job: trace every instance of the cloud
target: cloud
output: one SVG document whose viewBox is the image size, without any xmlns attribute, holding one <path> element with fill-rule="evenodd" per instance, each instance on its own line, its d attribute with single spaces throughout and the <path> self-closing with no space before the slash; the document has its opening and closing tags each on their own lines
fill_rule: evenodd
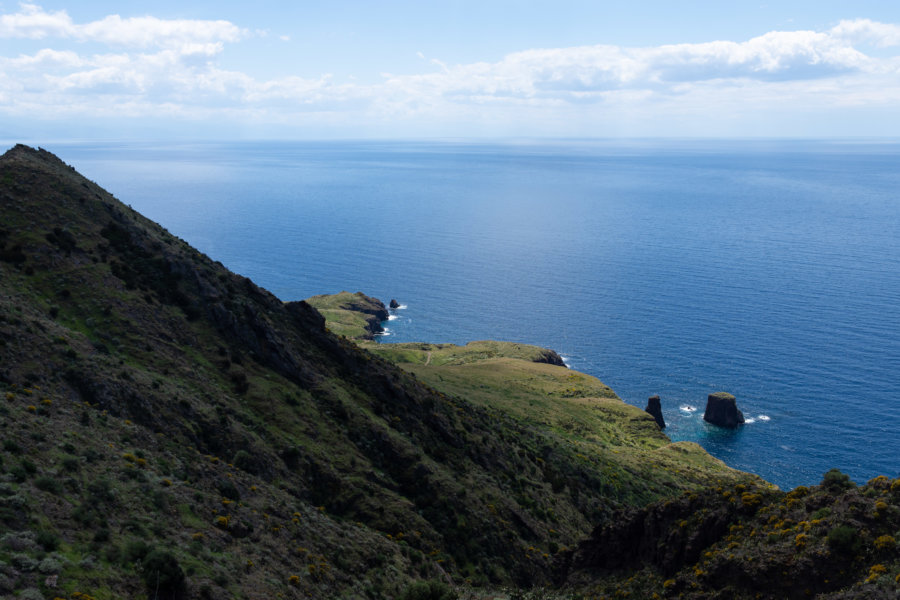
<svg viewBox="0 0 900 600">
<path fill-rule="evenodd" d="M 793 81 L 828 77 L 862 71 L 872 62 L 869 58 L 837 38 L 824 33 L 800 31 L 796 32 L 773 32 L 741 43 L 726 41 L 692 44 L 669 45 L 647 48 L 626 48 L 604 45 L 554 49 L 531 50 L 510 54 L 497 63 L 480 63 L 453 67 L 440 74 L 411 79 L 409 83 L 435 89 L 442 88 L 442 93 L 458 98 L 469 95 L 478 96 L 535 97 L 571 95 L 573 99 L 589 92 L 599 93 L 629 89 L 641 89 L 664 93 L 683 83 L 719 80 L 727 84 L 746 80 L 769 81 Z"/>
<path fill-rule="evenodd" d="M 85 115 L 129 115 L 240 120 L 279 123 L 309 116 L 364 123 L 451 121 L 463 124 L 504 122 L 536 131 L 570 126 L 571 122 L 610 123 L 626 120 L 658 120 L 661 115 L 734 115 L 742 111 L 784 110 L 787 105 L 800 113 L 808 107 L 891 106 L 900 101 L 900 58 L 890 49 L 900 46 L 900 26 L 863 19 L 843 21 L 824 31 L 773 31 L 748 40 L 636 47 L 605 45 L 534 49 L 509 53 L 498 61 L 454 64 L 416 53 L 422 60 L 420 74 L 386 75 L 377 83 L 338 82 L 326 74 L 312 78 L 291 76 L 269 79 L 223 68 L 219 62 L 225 47 L 256 35 L 228 21 L 109 16 L 86 23 L 75 23 L 65 11 L 49 12 L 34 4 L 22 4 L 16 13 L 0 15 L 0 37 L 40 40 L 49 46 L 30 55 L 0 57 L 0 114 Z M 95 54 L 79 52 L 82 41 L 106 50 Z"/>
<path fill-rule="evenodd" d="M 830 35 L 836 38 L 843 39 L 853 43 L 871 43 L 880 47 L 900 46 L 900 25 L 880 23 L 867 19 L 857 19 L 855 20 L 844 20 L 830 30 Z"/>
<path fill-rule="evenodd" d="M 191 44 L 219 45 L 224 42 L 236 42 L 248 33 L 226 20 L 164 20 L 149 16 L 123 19 L 118 15 L 111 15 L 100 20 L 82 24 L 75 24 L 66 11 L 48 12 L 35 4 L 23 3 L 17 13 L 0 16 L 0 38 L 26 38 L 39 40 L 49 38 L 64 38 L 83 42 L 90 41 L 117 46 L 143 48 L 159 47 L 168 48 Z"/>
</svg>

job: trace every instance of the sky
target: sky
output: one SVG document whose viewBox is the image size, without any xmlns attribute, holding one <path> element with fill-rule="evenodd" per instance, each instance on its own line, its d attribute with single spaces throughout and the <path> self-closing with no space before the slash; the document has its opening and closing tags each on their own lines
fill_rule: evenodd
<svg viewBox="0 0 900 600">
<path fill-rule="evenodd" d="M 98 140 L 118 139 L 579 138 L 660 137 L 738 138 L 753 137 L 823 138 L 900 137 L 900 2 L 882 0 L 745 2 L 553 0 L 333 1 L 157 1 L 0 2 L 0 136 L 11 139 Z"/>
</svg>

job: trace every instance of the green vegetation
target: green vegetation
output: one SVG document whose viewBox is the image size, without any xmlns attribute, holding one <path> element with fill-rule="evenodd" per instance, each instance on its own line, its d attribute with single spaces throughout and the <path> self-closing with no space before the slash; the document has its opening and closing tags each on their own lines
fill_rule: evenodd
<svg viewBox="0 0 900 600">
<path fill-rule="evenodd" d="M 399 595 L 398 600 L 457 600 L 459 596 L 454 590 L 444 583 L 437 581 L 424 581 L 414 583 L 407 588 Z"/>
<path fill-rule="evenodd" d="M 844 479 L 839 471 L 830 471 L 822 485 L 808 488 L 802 486 L 788 493 L 772 490 L 749 492 L 745 485 L 723 486 L 657 503 L 607 523 L 570 555 L 565 579 L 583 593 L 599 597 L 633 597 L 646 598 L 679 596 L 691 598 L 723 597 L 740 599 L 763 598 L 889 598 L 896 594 L 900 560 L 891 533 L 900 529 L 900 495 L 890 488 L 900 489 L 900 479 L 875 478 L 862 487 L 828 485 Z M 640 524 L 654 522 L 652 534 Z M 666 539 L 665 545 L 652 544 L 655 539 Z"/>
<path fill-rule="evenodd" d="M 546 361 L 562 362 L 554 352 L 534 346 L 504 342 L 480 341 L 461 346 L 446 344 L 362 344 L 366 349 L 395 363 L 455 401 L 461 399 L 514 418 L 522 427 L 540 431 L 555 441 L 554 452 L 565 456 L 565 468 L 559 472 L 547 469 L 554 490 L 565 488 L 573 477 L 591 477 L 602 490 L 604 498 L 628 505 L 640 505 L 672 494 L 673 490 L 690 489 L 710 481 L 746 477 L 733 471 L 695 444 L 684 442 L 674 444 L 661 432 L 647 413 L 621 401 L 612 390 L 596 378 Z M 581 466 L 577 475 L 573 463 Z"/>
<path fill-rule="evenodd" d="M 375 333 L 383 331 L 380 323 L 388 318 L 388 313 L 384 305 L 379 301 L 360 292 L 351 293 L 345 291 L 331 295 L 320 295 L 309 298 L 305 301 L 313 307 L 326 318 L 330 330 L 336 334 L 352 339 L 363 340 L 372 340 Z"/>
<path fill-rule="evenodd" d="M 494 358 L 502 358 L 517 359 L 526 361 L 561 365 L 561 358 L 552 351 L 532 345 L 493 341 L 474 341 L 462 346 L 446 344 L 412 343 L 390 344 L 362 343 L 362 347 L 395 363 L 403 363 L 411 365 L 425 364 L 437 366 L 460 365 L 478 362 Z M 329 324 L 330 320 L 328 314 L 323 314 Z"/>
</svg>

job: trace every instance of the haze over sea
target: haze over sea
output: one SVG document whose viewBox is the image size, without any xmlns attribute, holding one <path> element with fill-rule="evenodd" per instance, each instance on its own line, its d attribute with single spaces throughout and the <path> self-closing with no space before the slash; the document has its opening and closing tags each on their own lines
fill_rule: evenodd
<svg viewBox="0 0 900 600">
<path fill-rule="evenodd" d="M 404 303 L 383 341 L 464 342 L 481 339 L 513 340 L 553 348 L 565 356 L 571 367 L 600 377 L 626 401 L 643 408 L 649 395 L 660 394 L 671 439 L 696 441 L 733 467 L 754 472 L 784 488 L 818 483 L 824 471 L 836 466 L 860 482 L 879 474 L 899 476 L 900 421 L 900 145 L 894 143 L 797 141 L 569 141 L 505 143 L 413 142 L 229 143 L 186 145 L 114 144 L 65 144 L 49 148 L 124 201 L 233 270 L 250 277 L 286 301 L 348 289 Z M 708 392 L 733 392 L 749 423 L 733 432 L 716 429 L 701 421 Z"/>
</svg>

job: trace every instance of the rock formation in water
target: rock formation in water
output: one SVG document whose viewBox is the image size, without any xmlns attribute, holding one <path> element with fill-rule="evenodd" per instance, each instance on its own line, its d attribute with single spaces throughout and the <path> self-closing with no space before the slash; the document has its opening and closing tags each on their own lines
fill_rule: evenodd
<svg viewBox="0 0 900 600">
<path fill-rule="evenodd" d="M 709 394 L 706 408 L 703 419 L 712 424 L 723 427 L 734 428 L 744 423 L 744 418 L 742 412 L 737 408 L 735 397 L 729 393 L 723 392 L 716 392 L 718 393 Z"/>
<path fill-rule="evenodd" d="M 662 414 L 660 397 L 657 395 L 649 397 L 647 406 L 645 409 L 646 412 L 653 416 L 660 429 L 665 429 L 666 424 Z"/>
<path fill-rule="evenodd" d="M 395 299 L 391 299 L 389 303 L 389 307 L 392 309 L 396 309 L 400 307 L 400 306 L 399 302 Z"/>
</svg>

